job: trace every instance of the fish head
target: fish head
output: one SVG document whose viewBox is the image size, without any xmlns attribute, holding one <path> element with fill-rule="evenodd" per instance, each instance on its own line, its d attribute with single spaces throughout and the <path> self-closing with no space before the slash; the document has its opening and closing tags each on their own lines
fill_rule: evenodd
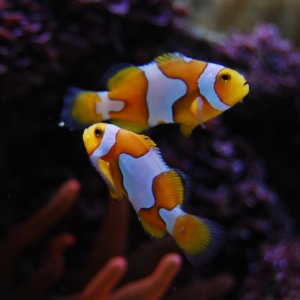
<svg viewBox="0 0 300 300">
<path fill-rule="evenodd" d="M 85 146 L 87 152 L 89 156 L 93 154 L 94 153 L 96 149 L 98 149 L 102 141 L 107 124 L 103 123 L 97 123 L 93 125 L 84 130 L 83 137 L 83 139 Z"/>
<path fill-rule="evenodd" d="M 249 92 L 249 86 L 246 80 L 243 75 L 234 70 L 227 68 L 222 68 L 218 73 L 215 80 L 214 89 L 220 100 L 225 104 L 229 106 L 232 106 L 239 102 L 243 100 L 243 99 Z"/>
</svg>

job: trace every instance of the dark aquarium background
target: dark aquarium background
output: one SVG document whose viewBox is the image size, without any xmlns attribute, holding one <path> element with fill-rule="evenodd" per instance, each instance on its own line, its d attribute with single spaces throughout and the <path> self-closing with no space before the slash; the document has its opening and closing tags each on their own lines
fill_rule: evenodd
<svg viewBox="0 0 300 300">
<path fill-rule="evenodd" d="M 39 0 L 0 0 L 0 248 L 0 290 L 2 299 L 218 299 L 226 300 L 300 299 L 300 240 L 299 236 L 300 154 L 300 60 L 297 9 L 298 3 L 285 5 L 277 1 L 262 1 L 260 8 L 252 1 L 222 1 L 194 1 L 181 3 L 164 0 Z M 184 172 L 189 178 L 189 196 L 184 206 L 186 211 L 219 222 L 227 232 L 224 247 L 213 260 L 200 267 L 193 267 L 182 256 L 182 265 L 176 253 L 182 254 L 170 237 L 155 241 L 145 234 L 134 211 L 126 200 L 118 204 L 112 200 L 103 181 L 91 166 L 82 141 L 82 131 L 71 131 L 58 125 L 64 95 L 70 85 L 93 90 L 105 90 L 102 74 L 113 64 L 126 62 L 141 65 L 164 53 L 177 51 L 196 59 L 219 63 L 238 70 L 245 76 L 250 86 L 250 92 L 242 102 L 219 117 L 195 129 L 189 140 L 182 136 L 177 125 L 160 125 L 145 132 L 157 143 L 167 164 Z"/>
</svg>

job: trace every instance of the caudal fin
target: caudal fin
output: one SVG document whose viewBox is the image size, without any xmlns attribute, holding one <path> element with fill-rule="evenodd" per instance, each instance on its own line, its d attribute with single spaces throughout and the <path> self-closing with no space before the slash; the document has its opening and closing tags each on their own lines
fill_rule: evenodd
<svg viewBox="0 0 300 300">
<path fill-rule="evenodd" d="M 206 262 L 212 258 L 221 247 L 224 241 L 224 231 L 220 225 L 209 220 L 198 218 L 194 216 L 187 214 L 182 214 L 176 218 L 172 231 L 172 234 L 176 242 L 179 246 L 185 253 L 187 258 L 192 264 L 197 266 L 202 264 Z"/>
<path fill-rule="evenodd" d="M 86 127 L 92 124 L 103 121 L 102 115 L 96 113 L 96 103 L 100 101 L 99 96 L 97 92 L 87 91 L 82 90 L 78 88 L 72 87 L 68 89 L 68 90 L 66 95 L 63 100 L 64 103 L 61 115 L 61 121 L 63 125 L 71 129 L 81 129 Z"/>
</svg>

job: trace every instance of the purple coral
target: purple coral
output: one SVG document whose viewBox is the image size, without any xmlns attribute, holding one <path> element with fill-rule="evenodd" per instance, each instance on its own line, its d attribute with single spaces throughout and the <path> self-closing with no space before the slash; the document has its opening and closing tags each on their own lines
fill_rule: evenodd
<svg viewBox="0 0 300 300">
<path fill-rule="evenodd" d="M 293 234 L 293 226 L 291 220 L 280 203 L 277 195 L 264 183 L 264 170 L 261 164 L 255 158 L 250 146 L 246 141 L 232 135 L 216 121 L 209 121 L 204 129 L 197 128 L 189 139 L 184 138 L 171 126 L 160 127 L 149 130 L 151 136 L 157 143 L 167 164 L 184 171 L 189 176 L 190 186 L 189 200 L 184 206 L 186 210 L 214 220 L 224 225 L 226 229 L 227 235 L 225 248 L 218 257 L 221 261 L 218 261 L 219 267 L 223 267 L 235 274 L 239 281 L 243 279 L 242 274 L 246 271 L 247 267 L 256 257 L 259 245 L 264 241 L 278 241 Z M 209 270 L 204 267 L 202 269 L 203 274 Z"/>
<path fill-rule="evenodd" d="M 252 96 L 256 96 L 262 93 L 268 93 L 277 98 L 285 96 L 285 93 L 299 92 L 298 84 L 300 76 L 300 52 L 294 50 L 290 41 L 281 38 L 277 27 L 273 25 L 259 25 L 251 32 L 244 34 L 233 34 L 223 43 L 216 48 L 216 53 L 220 58 L 244 71 L 246 77 L 250 84 Z"/>
<path fill-rule="evenodd" d="M 117 255 L 123 253 L 126 242 L 128 217 L 127 202 L 118 204 L 111 201 L 104 223 L 100 230 L 92 253 L 97 249 L 98 257 L 90 256 L 83 271 L 77 273 L 79 280 L 77 284 L 73 284 L 73 288 L 77 293 L 73 296 L 60 297 L 63 299 L 72 299 L 89 300 L 109 297 L 110 299 L 123 300 L 136 298 L 141 299 L 162 299 L 181 267 L 182 259 L 178 253 L 166 253 L 161 259 L 162 253 L 158 254 L 159 260 L 156 265 L 150 257 L 152 268 L 156 266 L 154 270 L 148 271 L 146 276 L 130 282 L 116 289 L 115 288 L 132 263 L 128 264 L 125 258 Z M 2 267 L 0 274 L 1 284 L 0 289 L 1 295 L 6 297 L 5 289 L 17 255 L 32 243 L 47 229 L 67 213 L 76 199 L 80 187 L 77 180 L 69 180 L 59 189 L 45 206 L 33 216 L 11 231 L 2 244 L 0 250 L 0 259 Z M 13 299 L 36 299 L 45 294 L 62 275 L 65 268 L 65 260 L 62 252 L 67 248 L 74 245 L 75 239 L 73 235 L 64 233 L 53 239 L 50 245 L 47 249 L 44 261 L 39 269 L 33 272 L 28 281 L 19 288 L 14 288 Z M 230 274 L 222 274 L 199 284 L 194 284 L 179 290 L 181 297 L 185 297 L 191 293 L 199 292 L 203 299 L 211 299 L 223 294 L 232 288 L 234 280 Z M 141 253 L 141 257 L 134 262 L 141 265 L 151 246 L 147 246 Z M 153 253 L 158 252 L 162 249 L 162 244 L 158 247 L 152 247 Z M 213 288 L 216 284 L 220 287 L 217 291 L 212 288 L 207 288 L 210 284 Z M 178 299 L 178 294 L 172 295 L 167 299 Z M 91 262 L 95 264 L 91 269 Z M 115 230 L 109 231 L 113 226 Z M 139 268 L 145 271 L 144 267 Z"/>
<path fill-rule="evenodd" d="M 158 143 L 168 164 L 180 169 L 190 177 L 190 194 L 184 208 L 221 223 L 228 233 L 224 249 L 215 260 L 199 269 L 193 268 L 184 261 L 173 286 L 174 293 L 167 296 L 176 299 L 186 293 L 210 299 L 222 295 L 232 287 L 235 275 L 238 288 L 247 274 L 249 265 L 256 261 L 260 244 L 269 241 L 277 243 L 285 237 L 293 235 L 291 221 L 277 194 L 269 187 L 269 183 L 279 190 L 287 204 L 295 198 L 293 211 L 297 212 L 299 167 L 297 138 L 297 121 L 299 65 L 299 55 L 288 42 L 283 41 L 273 26 L 262 26 L 246 34 L 234 34 L 220 47 L 175 30 L 183 21 L 182 14 L 173 8 L 169 1 L 105 1 L 1 1 L 0 26 L 0 77 L 1 83 L 0 118 L 2 133 L 0 155 L 1 181 L 0 226 L 2 236 L 41 206 L 41 199 L 45 199 L 60 182 L 72 177 L 78 178 L 82 185 L 81 195 L 66 218 L 36 242 L 37 248 L 24 254 L 23 259 L 17 262 L 14 277 L 20 281 L 29 276 L 28 266 L 36 265 L 36 255 L 46 242 L 61 232 L 71 231 L 78 243 L 66 255 L 65 273 L 52 291 L 59 294 L 63 288 L 66 293 L 83 290 L 113 256 L 128 255 L 129 270 L 125 279 L 133 281 L 150 276 L 165 254 L 177 250 L 171 239 L 150 243 L 134 213 L 130 218 L 123 203 L 106 205 L 107 188 L 90 166 L 82 145 L 81 132 L 72 132 L 57 127 L 64 91 L 71 85 L 94 89 L 101 89 L 101 76 L 110 64 L 127 61 L 139 65 L 166 51 L 179 51 L 196 58 L 212 61 L 218 60 L 244 71 L 251 87 L 250 94 L 243 105 L 238 105 L 224 115 L 224 121 L 243 136 L 248 136 L 252 144 L 234 135 L 219 122 L 211 121 L 205 130 L 198 128 L 189 140 L 182 137 L 176 126 L 162 126 L 149 130 L 148 134 Z M 252 146 L 266 162 L 271 176 L 267 177 L 264 166 L 254 153 Z M 233 299 L 239 297 L 236 290 L 225 299 Z M 129 222 L 130 226 L 117 227 L 122 215 L 123 224 Z M 79 285 L 75 277 L 79 272 L 82 276 Z M 91 241 L 97 236 L 97 240 L 90 251 Z M 117 264 L 123 268 L 125 264 L 117 259 Z M 290 148 L 291 139 L 297 147 Z M 212 47 L 217 48 L 212 56 Z M 103 218 L 107 212 L 109 220 Z M 86 264 L 81 273 L 80 266 Z M 97 226 L 101 228 L 97 235 Z"/>
<path fill-rule="evenodd" d="M 270 244 L 268 243 L 261 246 L 259 259 L 250 266 L 250 273 L 247 277 L 240 299 L 245 300 L 258 300 L 267 298 L 274 299 L 300 299 L 300 282 L 299 278 L 300 270 L 300 239 L 298 238 L 288 240 L 284 240 L 276 244 Z"/>
<path fill-rule="evenodd" d="M 124 60 L 141 63 L 149 60 L 161 53 L 161 46 L 165 43 L 164 37 L 173 30 L 175 21 L 182 18 L 182 13 L 172 7 L 169 1 L 88 1 L 60 1 L 26 1 L 4 2 L 0 15 L 0 77 L 7 88 L 2 93 L 2 103 L 13 97 L 29 94 L 33 90 L 55 84 L 61 79 L 88 86 L 95 89 L 99 89 L 99 79 L 105 70 L 113 63 Z M 90 78 L 83 82 L 80 74 L 84 74 Z M 14 85 L 18 85 L 19 89 L 14 89 Z"/>
<path fill-rule="evenodd" d="M 254 146 L 258 154 L 263 157 L 269 174 L 269 179 L 290 208 L 290 213 L 295 217 L 295 221 L 299 224 L 296 213 L 300 208 L 298 198 L 300 191 L 298 179 L 300 167 L 299 153 L 300 129 L 299 117 L 300 113 L 300 91 L 299 87 L 300 75 L 300 52 L 294 48 L 291 42 L 282 38 L 275 25 L 259 25 L 252 31 L 245 33 L 233 33 L 220 45 L 215 48 L 215 56 L 225 64 L 239 69 L 245 76 L 249 82 L 250 92 L 242 105 L 237 105 L 224 116 L 226 123 L 236 133 L 241 134 L 249 139 Z"/>
</svg>

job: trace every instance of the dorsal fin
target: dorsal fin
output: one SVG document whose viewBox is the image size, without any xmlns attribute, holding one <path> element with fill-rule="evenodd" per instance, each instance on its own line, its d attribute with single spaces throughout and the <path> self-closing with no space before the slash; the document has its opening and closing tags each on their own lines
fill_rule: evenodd
<svg viewBox="0 0 300 300">
<path fill-rule="evenodd" d="M 179 195 L 180 195 L 180 205 L 183 204 L 184 198 L 185 198 L 185 194 L 184 183 L 181 177 L 176 170 L 172 169 L 169 173 L 171 177 L 176 189 L 176 193 Z"/>
<path fill-rule="evenodd" d="M 118 83 L 124 80 L 127 76 L 131 75 L 135 72 L 136 72 L 140 71 L 139 67 L 133 65 L 128 63 L 121 63 L 113 65 L 112 65 L 104 75 L 103 80 L 106 85 L 108 90 L 111 90 L 116 87 Z M 182 60 L 186 58 L 185 56 L 180 53 L 175 52 L 177 53 L 168 53 L 161 55 L 157 57 L 151 62 L 148 65 L 150 65 L 153 63 L 158 63 L 165 62 L 173 60 Z M 147 65 L 144 65 L 144 67 L 147 66 Z"/>
<path fill-rule="evenodd" d="M 185 174 L 185 173 L 178 169 L 172 169 L 174 170 L 181 181 L 181 183 L 183 187 L 184 192 L 183 197 L 183 203 L 180 205 L 184 205 L 190 197 L 191 192 L 192 188 L 192 184 L 190 179 L 188 175 Z"/>
<path fill-rule="evenodd" d="M 126 75 L 130 73 L 131 69 L 138 68 L 133 65 L 128 63 L 118 63 L 120 64 L 115 64 L 110 67 L 104 74 L 102 78 L 102 82 L 110 91 L 112 88 L 112 87 L 125 77 L 126 77 Z"/>
<path fill-rule="evenodd" d="M 156 144 L 153 140 L 149 139 L 151 138 L 145 135 L 139 135 L 140 138 L 150 146 L 152 147 L 156 147 Z"/>
<path fill-rule="evenodd" d="M 155 62 L 159 63 L 168 61 L 173 60 L 182 60 L 185 56 L 180 53 L 176 52 L 174 53 L 167 53 L 159 56 L 154 59 Z"/>
</svg>

